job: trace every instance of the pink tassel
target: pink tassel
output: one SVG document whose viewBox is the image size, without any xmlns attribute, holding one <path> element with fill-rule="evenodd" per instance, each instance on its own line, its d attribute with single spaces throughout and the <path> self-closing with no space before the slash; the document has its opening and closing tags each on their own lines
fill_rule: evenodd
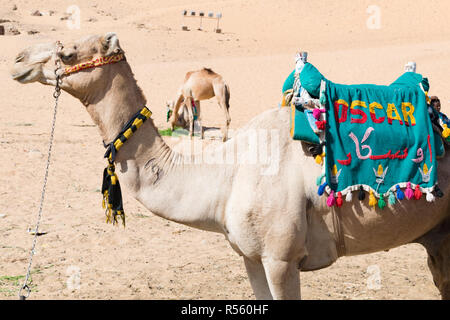
<svg viewBox="0 0 450 320">
<path fill-rule="evenodd" d="M 333 192 L 332 190 L 327 200 L 327 205 L 330 207 L 334 206 L 335 202 L 334 194 L 334 190 Z"/>
<path fill-rule="evenodd" d="M 420 189 L 419 185 L 416 185 L 414 193 L 414 197 L 417 201 L 418 200 L 422 197 L 422 193 Z"/>
<path fill-rule="evenodd" d="M 325 112 L 325 109 L 314 109 L 313 112 L 313 117 L 317 120 L 321 119 L 320 118 L 321 113 Z"/>
<path fill-rule="evenodd" d="M 414 193 L 412 189 L 411 188 L 411 184 L 409 181 L 407 184 L 407 187 L 405 191 L 406 198 L 409 200 L 410 199 L 414 196 Z"/>
<path fill-rule="evenodd" d="M 336 202 L 337 207 L 341 207 L 343 205 L 343 201 L 342 194 L 341 192 L 338 192 Z"/>
</svg>

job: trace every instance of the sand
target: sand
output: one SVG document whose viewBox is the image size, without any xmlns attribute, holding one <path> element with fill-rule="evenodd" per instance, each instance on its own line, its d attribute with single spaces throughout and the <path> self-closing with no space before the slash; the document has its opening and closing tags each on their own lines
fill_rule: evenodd
<svg viewBox="0 0 450 320">
<path fill-rule="evenodd" d="M 11 80 L 9 70 L 17 53 L 30 44 L 52 40 L 70 41 L 89 34 L 115 31 L 148 101 L 156 126 L 167 128 L 165 102 L 174 98 L 186 72 L 208 66 L 222 75 L 231 88 L 231 127 L 237 129 L 263 111 L 277 106 L 281 98 L 281 85 L 294 66 L 293 57 L 297 50 L 309 51 L 309 60 L 334 82 L 388 84 L 400 75 L 406 62 L 413 60 L 418 63 L 418 72 L 430 78 L 432 95 L 439 95 L 445 112 L 450 99 L 448 69 L 450 62 L 450 30 L 447 17 L 450 7 L 448 0 L 346 1 L 241 0 L 219 1 L 121 1 L 116 0 L 70 1 L 80 9 L 80 29 L 68 28 L 67 2 L 52 0 L 1 0 L 0 15 L 7 34 L 0 36 L 0 91 L 2 111 L 0 115 L 0 299 L 15 299 L 26 270 L 33 237 L 26 230 L 35 226 L 44 173 L 53 106 L 52 88 L 36 84 L 24 86 Z M 63 92 L 60 100 L 54 146 L 41 227 L 46 234 L 39 237 L 33 263 L 31 299 L 254 299 L 242 261 L 221 235 L 201 231 L 163 220 L 153 215 L 124 191 L 124 204 L 128 214 L 127 228 L 105 225 L 100 192 L 104 150 L 98 132 L 80 102 Z M 333 266 L 319 271 L 300 273 L 303 299 L 440 299 L 426 264 L 426 252 L 421 246 L 412 244 L 384 252 L 361 256 L 340 258 Z M 181 12 L 185 10 L 222 12 L 221 33 L 215 33 L 216 21 L 203 20 L 203 31 L 198 31 L 199 19 L 183 19 Z M 221 127 L 224 118 L 215 100 L 202 102 L 204 126 Z M 380 13 L 380 27 L 373 30 L 372 7 L 375 3 Z M 374 270 L 380 272 L 381 287 L 367 286 L 373 278 Z M 181 31 L 182 23 L 187 24 L 192 31 Z M 37 9 L 42 15 L 32 15 Z"/>
</svg>

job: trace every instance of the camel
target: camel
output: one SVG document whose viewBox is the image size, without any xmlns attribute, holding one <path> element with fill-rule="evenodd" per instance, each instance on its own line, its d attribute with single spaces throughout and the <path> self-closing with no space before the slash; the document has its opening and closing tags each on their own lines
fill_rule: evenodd
<svg viewBox="0 0 450 320">
<path fill-rule="evenodd" d="M 185 129 L 188 129 L 189 123 L 189 115 L 187 107 L 185 103 L 183 103 L 181 107 L 178 110 L 178 114 L 174 121 L 175 122 L 173 126 L 171 125 L 172 131 L 175 126 L 183 127 L 181 128 Z M 169 121 L 172 117 L 175 104 L 175 101 L 171 100 L 170 101 L 166 101 L 166 108 L 168 112 L 168 117 L 167 121 Z M 201 134 L 202 134 L 201 138 L 204 139 L 203 130 L 201 130 Z"/>
<path fill-rule="evenodd" d="M 193 107 L 197 108 L 197 116 L 201 132 L 201 138 L 204 139 L 204 132 L 201 120 L 201 113 L 200 100 L 212 99 L 216 95 L 219 105 L 225 114 L 225 125 L 222 131 L 222 140 L 226 142 L 228 135 L 228 130 L 231 120 L 229 112 L 230 104 L 229 106 L 230 91 L 228 86 L 220 75 L 208 68 L 204 68 L 200 70 L 187 72 L 183 84 L 178 91 L 174 106 L 172 110 L 172 115 L 170 121 L 172 131 L 177 124 L 179 116 L 186 117 L 181 114 L 185 112 L 187 108 L 189 123 L 189 128 L 190 136 L 193 137 L 194 125 Z M 180 107 L 183 105 L 182 111 L 179 113 Z"/>
<path fill-rule="evenodd" d="M 159 134 L 151 118 L 145 122 L 123 146 L 116 156 L 116 171 L 120 181 L 136 199 L 152 213 L 162 218 L 196 228 L 223 234 L 234 250 L 242 257 L 256 299 L 297 299 L 301 298 L 300 271 L 317 270 L 331 265 L 340 257 L 378 252 L 414 242 L 421 243 L 427 250 L 430 270 L 443 299 L 450 299 L 450 222 L 449 213 L 450 185 L 450 156 L 439 160 L 439 182 L 444 195 L 431 204 L 424 199 L 412 201 L 403 200 L 382 210 L 369 207 L 368 200 L 359 201 L 357 196 L 341 207 L 328 207 L 324 198 L 317 195 L 316 177 L 320 175 L 321 168 L 312 157 L 305 143 L 292 140 L 289 133 L 290 108 L 274 108 L 256 116 L 233 137 L 224 143 L 198 154 L 184 154 L 173 151 Z M 103 140 L 108 143 L 115 138 L 125 123 L 147 103 L 126 59 L 116 63 L 93 68 L 63 76 L 59 81 L 62 89 L 80 100 L 96 125 Z M 57 52 L 55 43 L 35 45 L 19 53 L 11 72 L 12 78 L 21 83 L 39 82 L 46 85 L 56 86 L 55 60 L 60 58 L 63 68 L 122 51 L 116 33 L 88 37 L 67 45 Z M 265 158 L 261 155 L 270 145 L 271 155 Z M 260 151 L 256 158 L 255 147 Z"/>
</svg>

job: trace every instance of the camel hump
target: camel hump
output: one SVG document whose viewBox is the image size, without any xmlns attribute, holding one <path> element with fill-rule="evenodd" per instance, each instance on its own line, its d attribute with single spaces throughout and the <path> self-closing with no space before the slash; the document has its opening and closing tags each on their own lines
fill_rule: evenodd
<svg viewBox="0 0 450 320">
<path fill-rule="evenodd" d="M 210 68 L 203 68 L 203 71 L 205 71 L 209 74 L 217 74 Z"/>
<path fill-rule="evenodd" d="M 186 82 L 193 76 L 199 77 L 205 76 L 205 72 L 207 76 L 213 76 L 214 78 L 219 77 L 221 76 L 215 72 L 210 68 L 207 68 L 205 67 L 201 69 L 196 71 L 190 71 L 186 73 L 185 77 L 184 82 Z"/>
</svg>

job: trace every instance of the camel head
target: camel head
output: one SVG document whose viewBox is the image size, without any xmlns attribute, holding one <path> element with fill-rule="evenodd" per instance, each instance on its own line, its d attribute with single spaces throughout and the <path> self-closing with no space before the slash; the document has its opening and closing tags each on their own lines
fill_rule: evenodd
<svg viewBox="0 0 450 320">
<path fill-rule="evenodd" d="M 48 85 L 56 85 L 56 77 L 55 73 L 56 65 L 56 60 L 60 60 L 61 68 L 57 72 L 61 75 L 66 67 L 70 67 L 75 65 L 93 60 L 100 57 L 106 57 L 123 52 L 119 45 L 119 41 L 115 33 L 108 33 L 104 35 L 98 35 L 86 37 L 71 43 L 63 44 L 61 49 L 57 51 L 57 42 L 51 43 L 37 44 L 29 47 L 18 54 L 15 60 L 11 73 L 12 78 L 21 83 L 27 83 L 38 82 Z M 91 85 L 102 78 L 105 68 L 94 68 L 66 76 L 61 77 L 61 88 L 72 93 L 76 93 L 83 89 L 82 86 Z"/>
<path fill-rule="evenodd" d="M 175 126 L 182 127 L 180 128 L 188 129 L 189 121 L 189 116 L 186 104 L 183 103 L 182 107 L 179 108 L 178 112 L 178 116 L 176 120 Z M 167 114 L 167 123 L 171 117 L 175 106 L 175 102 L 171 100 L 166 102 Z"/>
</svg>

